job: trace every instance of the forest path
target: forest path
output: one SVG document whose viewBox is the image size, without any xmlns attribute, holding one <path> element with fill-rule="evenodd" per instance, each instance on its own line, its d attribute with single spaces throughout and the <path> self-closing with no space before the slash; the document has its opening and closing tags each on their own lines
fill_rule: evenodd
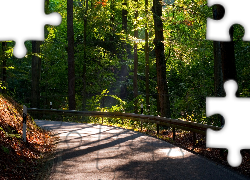
<svg viewBox="0 0 250 180">
<path fill-rule="evenodd" d="M 200 179 L 247 179 L 228 169 L 214 163 L 200 156 L 179 148 L 159 139 L 134 131 L 116 127 L 102 125 L 90 124 L 73 123 L 57 121 L 39 120 L 35 120 L 36 125 L 53 130 L 60 138 L 58 144 L 50 179 L 61 180 L 59 179 L 109 180 L 113 179 L 130 180 L 154 180 L 183 179 L 187 180 Z"/>
</svg>

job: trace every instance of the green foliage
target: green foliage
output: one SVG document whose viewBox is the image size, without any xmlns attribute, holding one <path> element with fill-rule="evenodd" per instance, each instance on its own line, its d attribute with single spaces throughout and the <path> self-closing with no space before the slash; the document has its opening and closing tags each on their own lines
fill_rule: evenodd
<svg viewBox="0 0 250 180">
<path fill-rule="evenodd" d="M 88 110 L 94 111 L 111 112 L 124 112 L 125 110 L 125 104 L 127 103 L 115 95 L 108 95 L 109 91 L 105 90 L 104 89 L 100 95 L 93 96 L 90 100 L 89 99 L 87 103 L 88 107 Z M 104 101 L 109 99 L 106 97 L 109 97 L 116 101 L 113 101 L 114 105 L 110 104 L 106 104 L 109 106 L 104 106 Z M 112 107 L 107 107 L 110 106 Z"/>
<path fill-rule="evenodd" d="M 123 1 L 108 1 L 103 4 L 98 1 L 89 1 L 87 10 L 86 1 L 81 0 L 74 3 L 74 52 L 76 83 L 76 103 L 77 110 L 83 110 L 118 112 L 133 112 L 136 105 L 140 113 L 140 104 L 146 102 L 145 54 L 144 42 L 138 43 L 138 97 L 134 98 L 133 89 L 133 75 L 134 71 L 133 59 L 134 31 L 138 30 L 140 39 L 145 39 L 145 25 L 147 22 L 149 35 L 149 67 L 150 111 L 143 114 L 158 115 L 157 108 L 157 78 L 156 63 L 153 40 L 154 36 L 154 28 L 152 6 L 152 0 L 149 0 L 148 12 L 146 16 L 144 1 L 127 1 L 127 6 L 122 5 Z M 164 27 L 164 42 L 168 84 L 172 118 L 177 118 L 215 125 L 219 124 L 218 118 L 206 118 L 205 111 L 205 97 L 214 95 L 213 42 L 205 40 L 207 18 L 212 16 L 212 9 L 206 6 L 207 0 L 176 0 L 175 4 L 164 6 L 162 18 Z M 41 96 L 40 101 L 41 108 L 49 108 L 49 102 L 53 100 L 53 108 L 62 109 L 68 109 L 68 85 L 67 72 L 68 68 L 67 57 L 67 1 L 51 0 L 45 12 L 49 13 L 55 11 L 60 13 L 62 17 L 62 24 L 56 27 L 50 26 L 45 26 L 45 40 L 41 46 L 41 53 L 37 54 L 42 60 L 40 87 Z M 31 42 L 26 42 L 25 44 L 29 52 L 25 58 L 19 59 L 13 57 L 13 50 L 14 42 L 8 42 L 8 47 L 0 56 L 0 64 L 3 57 L 7 57 L 7 81 L 6 86 L 8 94 L 19 102 L 29 106 L 31 91 Z M 249 69 L 250 47 L 249 42 L 243 42 L 244 29 L 240 25 L 235 25 L 234 34 L 235 52 L 239 93 L 243 97 L 250 96 L 248 79 L 250 74 Z M 126 65 L 129 74 L 125 82 L 118 81 L 120 77 L 122 65 Z M 122 30 L 122 9 L 127 9 L 127 33 Z M 106 118 L 104 123 L 122 123 L 128 121 L 129 126 L 140 126 L 129 120 L 114 120 Z M 124 100 L 119 97 L 122 83 L 126 83 L 127 96 Z M 139 13 L 138 19 L 134 19 L 136 9 Z M 0 87 L 5 88 L 2 83 L 0 80 Z M 137 98 L 138 105 L 133 104 Z M 87 34 L 85 43 L 84 32 Z M 100 122 L 101 119 L 94 119 Z"/>
</svg>

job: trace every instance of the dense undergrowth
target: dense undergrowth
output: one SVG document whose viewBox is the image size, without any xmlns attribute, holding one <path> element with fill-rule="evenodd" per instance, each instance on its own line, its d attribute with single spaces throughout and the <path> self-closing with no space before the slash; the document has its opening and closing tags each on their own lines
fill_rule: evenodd
<svg viewBox="0 0 250 180">
<path fill-rule="evenodd" d="M 26 144 L 22 138 L 23 131 L 22 118 L 22 107 L 13 100 L 11 98 L 0 96 L 0 179 L 40 179 L 45 175 L 40 174 L 44 171 L 44 166 L 53 153 L 55 149 L 55 143 L 57 138 L 53 134 L 52 132 L 42 129 L 37 126 L 32 118 L 28 115 L 27 119 Z"/>
</svg>

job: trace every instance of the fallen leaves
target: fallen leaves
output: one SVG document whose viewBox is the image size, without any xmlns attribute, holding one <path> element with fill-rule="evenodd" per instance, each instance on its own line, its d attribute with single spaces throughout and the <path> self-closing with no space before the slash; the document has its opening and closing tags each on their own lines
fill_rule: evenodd
<svg viewBox="0 0 250 180">
<path fill-rule="evenodd" d="M 38 127 L 29 115 L 27 117 L 27 128 L 26 135 L 27 141 L 25 144 L 21 137 L 23 133 L 22 130 L 22 106 L 19 105 L 10 98 L 7 98 L 0 96 L 0 179 L 35 179 L 38 172 L 38 168 L 37 166 L 43 157 L 55 150 L 55 138 L 52 132 L 44 130 Z"/>
</svg>

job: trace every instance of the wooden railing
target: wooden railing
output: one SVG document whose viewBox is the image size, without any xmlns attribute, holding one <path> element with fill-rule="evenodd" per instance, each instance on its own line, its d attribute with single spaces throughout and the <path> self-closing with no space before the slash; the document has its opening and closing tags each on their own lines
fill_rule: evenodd
<svg viewBox="0 0 250 180">
<path fill-rule="evenodd" d="M 125 119 L 129 119 L 137 121 L 141 121 L 141 127 L 143 122 L 156 123 L 157 125 L 157 134 L 159 134 L 159 125 L 163 125 L 168 126 L 173 128 L 173 140 L 175 140 L 175 128 L 190 131 L 194 133 L 194 135 L 193 140 L 195 144 L 196 138 L 196 133 L 204 135 L 206 135 L 206 131 L 208 127 L 209 128 L 215 130 L 219 130 L 222 128 L 221 127 L 198 123 L 189 121 L 185 121 L 178 119 L 173 119 L 162 117 L 150 115 L 136 114 L 132 113 L 112 112 L 108 112 L 86 111 L 66 110 L 44 109 L 28 108 L 28 113 L 34 114 L 35 113 L 50 114 L 66 116 L 82 116 L 103 117 L 118 118 Z"/>
</svg>

